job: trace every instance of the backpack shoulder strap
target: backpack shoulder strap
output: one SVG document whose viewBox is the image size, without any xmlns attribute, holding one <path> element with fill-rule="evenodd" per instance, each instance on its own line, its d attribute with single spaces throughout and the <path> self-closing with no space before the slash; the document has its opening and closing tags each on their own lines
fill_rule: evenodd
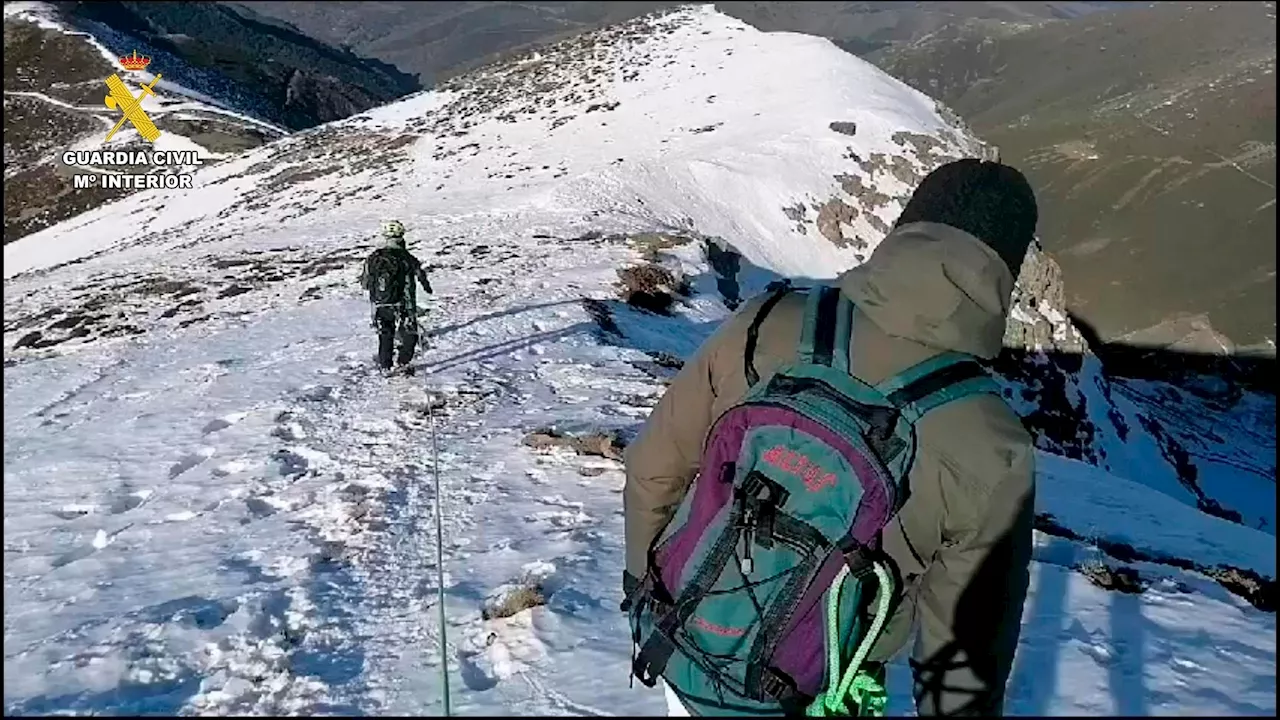
<svg viewBox="0 0 1280 720">
<path fill-rule="evenodd" d="M 754 364 L 754 357 L 757 344 L 760 326 L 765 318 L 782 298 L 792 290 L 789 280 L 772 282 L 767 289 L 771 294 L 760 307 L 747 330 L 744 357 L 744 369 L 748 387 L 753 386 L 759 381 L 759 376 Z"/>
<path fill-rule="evenodd" d="M 809 294 L 804 317 L 800 346 L 800 357 L 803 362 L 828 366 L 848 372 L 850 368 L 849 353 L 853 319 L 853 303 L 846 298 L 837 287 L 822 285 L 813 289 Z"/>
<path fill-rule="evenodd" d="M 986 370 L 972 355 L 956 352 L 944 352 L 927 359 L 888 379 L 876 386 L 893 404 L 901 409 L 905 418 L 913 423 L 930 411 L 942 405 L 976 394 L 1000 394 L 999 387 Z"/>
</svg>

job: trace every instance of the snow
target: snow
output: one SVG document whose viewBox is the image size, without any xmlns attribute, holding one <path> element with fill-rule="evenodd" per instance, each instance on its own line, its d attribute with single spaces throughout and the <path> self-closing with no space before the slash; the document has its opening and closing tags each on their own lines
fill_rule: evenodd
<svg viewBox="0 0 1280 720">
<path fill-rule="evenodd" d="M 1127 479 L 1108 474 L 1091 465 L 1041 452 L 1037 457 L 1038 473 L 1037 498 L 1038 509 L 1053 514 L 1057 521 L 1089 537 L 1128 544 L 1146 552 L 1176 558 L 1192 558 L 1206 565 L 1228 565 L 1255 570 L 1268 578 L 1276 575 L 1274 537 L 1260 531 L 1198 512 L 1184 503 Z"/>
<path fill-rule="evenodd" d="M 176 113 L 180 111 L 197 111 L 225 116 L 259 127 L 277 135 L 289 135 L 289 130 L 243 113 L 226 108 L 218 99 L 165 79 L 162 72 L 161 82 L 156 85 L 157 91 L 164 89 L 164 94 L 157 92 L 155 99 L 159 100 L 162 112 Z M 156 76 L 152 73 L 143 71 L 132 73 L 140 84 L 149 84 Z M 172 99 L 169 95 L 174 95 L 196 101 L 192 102 Z"/>
<path fill-rule="evenodd" d="M 1088 551 L 1061 539 L 1039 536 L 1030 595 L 1024 610 L 1023 629 L 1006 702 L 1006 713 L 1022 715 L 1173 715 L 1184 716 L 1273 715 L 1275 703 L 1275 616 L 1241 607 L 1239 600 L 1204 584 L 1199 578 L 1176 574 L 1156 578 L 1152 587 L 1138 596 L 1103 590 L 1085 581 L 1071 566 L 1088 558 Z"/>
<path fill-rule="evenodd" d="M 728 238 L 744 253 L 744 295 L 773 271 L 823 278 L 852 263 L 853 254 L 784 216 L 781 207 L 825 200 L 840 191 L 834 174 L 860 172 L 845 152 L 908 154 L 890 138 L 901 129 L 927 135 L 962 155 L 978 143 L 950 132 L 925 98 L 823 41 L 787 33 L 761 33 L 704 7 L 649 22 L 661 31 L 623 49 L 597 73 L 599 97 L 557 98 L 556 111 L 575 116 L 553 130 L 551 118 L 498 119 L 521 100 L 514 91 L 492 110 L 459 109 L 466 92 L 428 93 L 253 150 L 198 172 L 195 191 L 144 191 L 5 246 L 5 712 L 434 715 L 442 710 L 441 673 L 447 671 L 455 715 L 613 715 L 665 713 L 661 691 L 627 687 L 630 639 L 619 607 L 622 564 L 621 463 L 565 448 L 533 449 L 521 440 L 535 429 L 629 438 L 664 387 L 648 350 L 687 357 L 727 314 L 696 243 L 672 248 L 664 261 L 692 275 L 694 292 L 667 318 L 613 304 L 617 269 L 641 260 L 640 250 L 607 234 L 658 230 Z M 1275 620 L 1196 572 L 1154 563 L 1132 563 L 1153 585 L 1138 596 L 1095 588 L 1074 566 L 1099 555 L 1094 546 L 1040 534 L 1008 711 L 1019 714 L 1274 714 Z M 1202 515 L 1141 481 L 1042 454 L 1038 509 L 1081 535 L 1274 575 L 1273 536 Z M 369 308 L 353 281 L 380 219 L 402 218 L 436 288 L 423 324 L 431 333 L 414 378 L 383 378 L 372 372 Z M 46 349 L 13 349 L 20 336 L 74 312 L 91 314 L 87 332 Z M 481 613 L 534 584 L 546 604 L 486 621 Z M 582 301 L 600 299 L 626 337 L 608 342 Z M 891 672 L 892 711 L 908 712 L 910 683 L 900 663 Z M 869 179 L 886 196 L 903 192 L 906 184 L 883 173 Z M 157 277 L 195 289 L 176 296 L 152 284 Z M 832 120 L 857 122 L 854 138 L 827 129 Z M 459 120 L 450 133 L 421 123 L 446 116 Z M 860 215 L 857 227 L 871 243 L 881 235 Z M 866 210 L 888 221 L 897 210 L 891 203 Z M 616 111 L 584 111 L 603 100 L 621 102 Z M 444 586 L 446 624 L 437 622 L 439 587 Z M 443 519 L 443 548 L 435 545 L 436 510 Z M 132 323 L 145 333 L 110 335 Z"/>
<path fill-rule="evenodd" d="M 384 212 L 408 211 L 405 186 L 431 188 L 412 210 L 424 218 L 509 217 L 512 225 L 527 224 L 545 216 L 585 213 L 604 205 L 620 223 L 677 227 L 690 220 L 704 234 L 729 238 L 751 262 L 790 273 L 826 276 L 851 262 L 853 253 L 824 242 L 796 243 L 780 253 L 777 238 L 797 234 L 780 208 L 797 202 L 822 201 L 836 192 L 835 174 L 860 172 L 843 154 L 851 146 L 864 156 L 877 152 L 904 155 L 889 136 L 903 130 L 939 135 L 939 143 L 959 157 L 978 147 L 976 141 L 941 135 L 949 129 L 933 109 L 933 101 L 819 39 L 787 34 L 762 35 L 725 16 L 701 19 L 711 34 L 673 50 L 670 59 L 630 82 L 615 79 L 606 89 L 607 100 L 620 103 L 617 111 L 582 112 L 549 133 L 547 122 L 505 123 L 499 116 L 479 119 L 464 135 L 418 139 L 407 162 L 413 182 L 385 188 Z M 372 131 L 437 112 L 453 98 L 449 93 L 424 93 L 337 123 L 335 127 Z M 20 244 L 5 246 L 5 277 L 76 258 L 71 251 L 52 257 L 28 252 Z M 146 233 L 153 228 L 135 218 L 140 207 L 164 205 L 167 212 L 183 211 L 145 192 L 113 205 L 113 216 Z M 446 172 L 434 158 L 437 147 L 454 151 L 475 142 L 483 149 Z M 517 175 L 495 209 L 497 183 L 489 182 L 492 192 L 474 192 L 500 166 Z M 337 208 L 317 208 L 306 220 L 316 229 L 348 222 Z M 93 237 L 74 252 L 89 254 L 117 240 L 85 224 L 80 232 Z M 904 199 L 911 188 L 891 176 L 876 180 L 881 192 Z M 826 125 L 836 120 L 857 122 L 857 135 L 852 139 L 829 130 Z M 872 209 L 882 223 L 891 221 L 898 211 L 892 203 Z M 775 60 L 781 44 L 796 61 L 781 72 Z M 865 218 L 857 219 L 853 229 L 869 239 L 878 236 Z M 724 125 L 704 134 L 691 131 L 720 123 Z M 814 95 L 807 88 L 823 86 L 828 94 Z M 41 246 L 39 233 L 23 241 Z M 570 179 L 552 183 L 558 171 Z"/>
<path fill-rule="evenodd" d="M 1099 452 L 1093 463 L 1108 472 L 1148 486 L 1193 508 L 1208 498 L 1230 512 L 1239 513 L 1244 524 L 1274 536 L 1276 525 L 1275 482 L 1275 397 L 1247 392 L 1233 398 L 1231 386 L 1206 378 L 1199 393 L 1169 383 L 1109 377 L 1097 357 L 1086 356 L 1079 372 L 1067 380 L 1064 401 L 1083 413 L 1088 445 Z M 1055 340 L 1068 348 L 1078 332 L 1051 303 L 1038 303 L 1034 308 L 1016 302 L 1009 313 L 1013 320 L 1033 326 L 1047 323 Z M 1024 396 L 1016 390 L 1011 401 L 1023 416 L 1040 409 L 1041 395 Z"/>
<path fill-rule="evenodd" d="M 1163 383 L 1104 379 L 1101 366 L 1095 359 L 1085 363 L 1076 397 L 1087 404 L 1093 415 L 1091 419 L 1109 453 L 1101 463 L 1103 468 L 1121 477 L 1129 478 L 1194 507 L 1199 494 L 1189 489 L 1162 447 L 1161 435 L 1173 438 L 1188 452 L 1188 462 L 1194 466 L 1195 484 L 1203 494 L 1244 515 L 1246 525 L 1274 535 L 1276 527 L 1274 436 L 1275 399 L 1246 394 L 1232 409 L 1225 410 L 1216 402 L 1199 400 L 1187 392 Z M 1112 411 L 1126 430 L 1122 432 L 1108 412 Z M 1163 399 L 1167 394 L 1177 399 L 1176 404 Z"/>
</svg>

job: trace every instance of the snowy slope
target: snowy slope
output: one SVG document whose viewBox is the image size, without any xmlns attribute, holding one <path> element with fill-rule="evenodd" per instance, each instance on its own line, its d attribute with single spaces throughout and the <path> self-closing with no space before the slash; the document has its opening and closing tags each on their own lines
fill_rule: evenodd
<svg viewBox="0 0 1280 720">
<path fill-rule="evenodd" d="M 702 7 L 593 33 L 361 116 L 286 138 L 200 172 L 195 192 L 146 191 L 5 246 L 5 711 L 437 714 L 442 708 L 441 663 L 446 662 L 455 714 L 661 715 L 662 695 L 626 684 L 630 645 L 618 608 L 622 562 L 621 469 L 616 455 L 660 395 L 672 356 L 687 356 L 727 313 L 698 241 L 725 237 L 744 254 L 744 295 L 773 272 L 828 278 L 874 246 L 912 182 L 945 157 L 979 153 L 980 144 L 936 115 L 931 101 L 819 39 L 761 32 Z M 1041 534 L 1009 710 L 1022 713 L 1274 713 L 1274 615 L 1254 608 L 1203 573 L 1154 562 L 1130 562 L 1150 587 L 1128 596 L 1094 587 L 1075 566 L 1103 555 L 1089 543 Z M 1039 509 L 1084 535 L 1274 576 L 1273 536 L 1204 516 L 1141 485 L 1046 456 Z M 372 337 L 354 274 L 379 219 L 401 217 L 432 274 L 431 340 L 415 379 L 383 379 L 369 372 Z M 617 272 L 659 248 L 661 262 L 689 274 L 693 290 L 668 317 L 638 311 L 615 300 Z M 506 618 L 484 619 L 519 587 L 536 588 L 545 604 Z M 587 454 L 547 444 L 546 430 L 582 437 Z M 436 568 L 433 511 L 444 515 L 444 566 Z M 895 666 L 894 709 L 905 710 L 910 687 Z M 438 573 L 445 578 L 447 624 L 436 622 Z M 833 121 L 857 124 L 852 136 L 830 129 Z"/>
<path fill-rule="evenodd" d="M 1108 377 L 1098 357 L 1086 354 L 1075 373 L 1064 373 L 1051 365 L 1047 356 L 1033 356 L 1010 380 L 1012 406 L 1025 418 L 1037 418 L 1039 448 L 1088 462 L 1107 472 L 1136 480 L 1166 496 L 1210 513 L 1274 535 L 1276 528 L 1275 481 L 1275 396 L 1249 392 L 1204 398 L 1170 383 Z"/>
</svg>

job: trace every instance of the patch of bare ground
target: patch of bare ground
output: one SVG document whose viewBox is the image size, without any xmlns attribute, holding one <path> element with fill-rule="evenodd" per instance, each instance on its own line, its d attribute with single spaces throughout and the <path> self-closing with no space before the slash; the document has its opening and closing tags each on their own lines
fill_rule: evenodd
<svg viewBox="0 0 1280 720">
<path fill-rule="evenodd" d="M 1090 560 L 1076 566 L 1076 570 L 1086 577 L 1092 584 L 1103 589 L 1116 591 L 1128 594 L 1139 594 L 1145 591 L 1148 586 L 1147 582 L 1139 576 L 1137 570 L 1124 566 L 1112 566 L 1099 560 Z"/>
<path fill-rule="evenodd" d="M 690 281 L 658 263 L 648 263 L 618 270 L 620 298 L 630 306 L 664 316 L 669 316 L 678 296 L 688 296 L 691 292 Z"/>
<path fill-rule="evenodd" d="M 5 211 L 3 243 L 8 243 L 77 215 L 113 199 L 126 195 L 131 191 L 99 188 L 76 189 L 70 175 L 59 171 L 55 164 L 50 163 L 31 167 L 6 177 L 4 184 L 4 201 Z"/>
<path fill-rule="evenodd" d="M 553 428 L 546 428 L 529 433 L 521 440 L 524 445 L 539 450 L 545 450 L 561 447 L 568 448 L 580 455 L 595 456 L 622 461 L 625 442 L 618 436 L 614 434 L 596 432 L 580 434 L 565 433 Z"/>
<path fill-rule="evenodd" d="M 5 94 L 4 99 L 4 162 L 8 171 L 15 165 L 24 166 L 53 160 L 55 151 L 99 130 L 106 134 L 104 123 L 92 115 L 59 106 L 37 97 Z"/>
<path fill-rule="evenodd" d="M 503 587 L 496 593 L 486 598 L 481 610 L 481 616 L 483 620 L 490 620 L 508 618 L 530 609 L 547 605 L 547 594 L 541 584 L 524 579 L 522 582 L 510 587 Z"/>
<path fill-rule="evenodd" d="M 41 292 L 6 306 L 4 322 L 5 343 L 9 350 L 42 350 L 58 346 L 73 347 L 91 344 L 104 339 L 139 334 L 156 327 L 186 328 L 218 317 L 245 314 L 236 298 L 283 284 L 299 286 L 298 303 L 313 301 L 335 283 L 324 281 L 324 276 L 347 268 L 362 259 L 363 248 L 343 248 L 313 255 L 304 248 L 288 248 L 269 251 L 246 251 L 238 255 L 206 258 L 202 269 L 220 271 L 212 275 L 196 275 L 188 268 L 171 268 L 168 274 L 152 273 L 143 275 L 115 274 L 96 275 L 85 283 L 59 292 L 57 298 Z"/>
<path fill-rule="evenodd" d="M 4 74 L 4 90 L 9 91 L 43 91 L 48 88 L 85 82 L 99 83 L 115 70 L 88 45 L 75 36 L 41 28 L 36 24 L 16 18 L 6 18 L 4 24 L 4 44 L 6 59 Z"/>
<path fill-rule="evenodd" d="M 669 233 L 648 232 L 634 234 L 626 237 L 626 241 L 633 247 L 640 251 L 647 261 L 656 262 L 663 252 L 692 242 L 692 238 L 684 235 Z"/>
<path fill-rule="evenodd" d="M 1123 563 L 1146 562 L 1174 567 L 1199 573 L 1215 581 L 1225 589 L 1248 602 L 1257 609 L 1268 612 L 1276 612 L 1276 584 L 1274 579 L 1264 577 L 1253 570 L 1226 565 L 1206 566 L 1187 559 L 1135 548 L 1131 544 L 1099 538 L 1087 538 L 1063 526 L 1050 513 L 1038 513 L 1035 519 L 1035 529 L 1050 535 L 1093 545 L 1106 555 Z M 1139 592 L 1146 587 L 1135 571 L 1128 568 L 1118 569 L 1109 567 L 1099 561 L 1077 568 L 1098 586 L 1128 592 Z"/>
</svg>

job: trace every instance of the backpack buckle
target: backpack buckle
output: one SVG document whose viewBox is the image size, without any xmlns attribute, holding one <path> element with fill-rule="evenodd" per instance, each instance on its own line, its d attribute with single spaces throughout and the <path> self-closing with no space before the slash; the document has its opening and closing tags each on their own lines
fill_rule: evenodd
<svg viewBox="0 0 1280 720">
<path fill-rule="evenodd" d="M 772 547 L 773 543 L 775 517 L 779 508 L 785 503 L 790 493 L 778 483 L 760 472 L 754 470 L 749 473 L 740 487 L 735 490 L 735 495 L 740 505 L 741 511 L 737 526 L 751 532 L 753 540 L 765 548 Z"/>
<path fill-rule="evenodd" d="M 839 549 L 852 577 L 858 581 L 874 572 L 874 550 L 869 546 L 850 538 L 840 544 Z"/>
<path fill-rule="evenodd" d="M 654 687 L 665 670 L 668 663 L 675 651 L 675 647 L 671 640 L 665 635 L 662 629 L 658 628 L 653 633 L 645 644 L 641 647 L 632 664 L 632 677 L 638 680 L 647 687 Z"/>
<path fill-rule="evenodd" d="M 760 670 L 759 689 L 765 695 L 780 700 L 795 693 L 794 685 L 786 681 L 772 668 L 766 666 Z"/>
<path fill-rule="evenodd" d="M 893 434 L 901 412 L 895 407 L 885 408 L 877 407 L 867 412 L 865 418 L 870 426 L 869 431 L 864 436 L 873 451 L 886 462 L 890 462 L 905 448 L 905 444 Z"/>
<path fill-rule="evenodd" d="M 756 700 L 761 701 L 774 700 L 781 705 L 786 716 L 805 716 L 804 710 L 811 700 L 808 696 L 801 692 L 791 678 L 783 672 L 774 667 L 757 665 L 748 671 L 749 675 L 754 674 L 758 693 Z"/>
</svg>

